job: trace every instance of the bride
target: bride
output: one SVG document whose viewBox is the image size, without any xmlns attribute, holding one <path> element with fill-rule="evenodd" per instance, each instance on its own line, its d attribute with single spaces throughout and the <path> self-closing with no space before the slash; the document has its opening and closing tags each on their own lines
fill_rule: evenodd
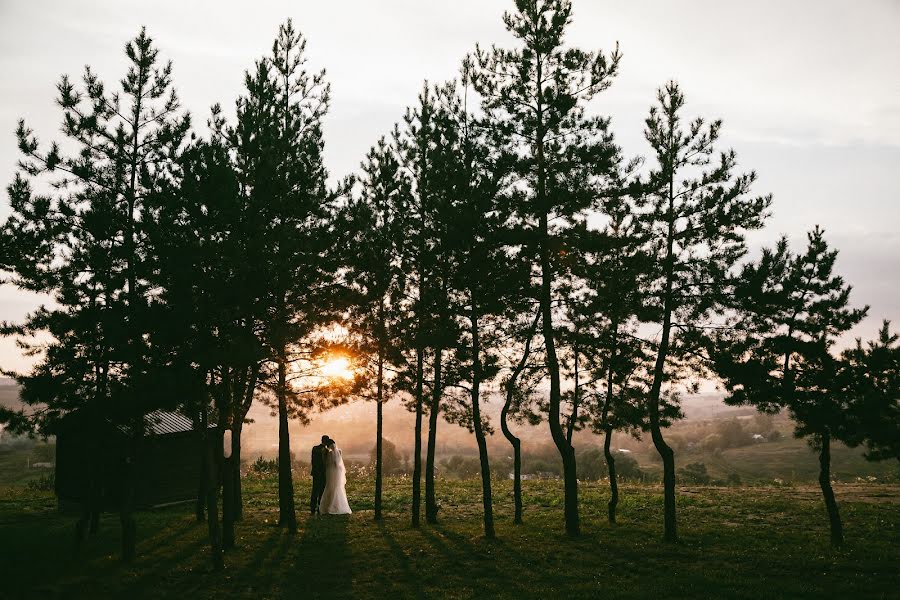
<svg viewBox="0 0 900 600">
<path fill-rule="evenodd" d="M 326 475 L 325 489 L 320 500 L 319 509 L 320 514 L 352 514 L 345 491 L 346 475 L 341 451 L 333 440 L 330 440 L 327 446 L 325 459 Z"/>
</svg>

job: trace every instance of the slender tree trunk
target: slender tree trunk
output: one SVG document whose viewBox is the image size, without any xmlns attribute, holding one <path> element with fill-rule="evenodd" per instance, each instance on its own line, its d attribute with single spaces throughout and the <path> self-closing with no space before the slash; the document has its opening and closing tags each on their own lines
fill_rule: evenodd
<svg viewBox="0 0 900 600">
<path fill-rule="evenodd" d="M 197 444 L 197 454 L 200 464 L 200 477 L 198 483 L 197 496 L 195 508 L 195 516 L 197 523 L 202 523 L 205 519 L 205 508 L 207 500 L 208 469 L 207 462 L 207 435 L 204 422 L 199 413 L 194 417 L 195 436 Z"/>
<path fill-rule="evenodd" d="M 492 494 L 490 470 L 488 451 L 480 411 L 480 386 L 482 375 L 481 370 L 479 324 L 475 299 L 473 295 L 472 302 L 472 307 L 470 319 L 471 323 L 472 345 L 473 358 L 471 398 L 473 415 L 473 425 L 479 453 L 482 487 L 483 514 L 485 538 L 495 538 L 492 504 Z"/>
<path fill-rule="evenodd" d="M 383 342 L 379 341 L 377 373 L 377 391 L 376 395 L 377 407 L 376 445 L 375 486 L 374 519 L 379 522 L 382 518 L 382 475 L 383 466 L 382 462 L 383 440 L 383 373 L 384 355 L 382 343 Z"/>
<path fill-rule="evenodd" d="M 665 265 L 665 283 L 662 330 L 660 343 L 658 348 L 649 400 L 649 417 L 652 441 L 662 459 L 663 467 L 664 501 L 664 539 L 668 542 L 677 542 L 675 483 L 675 472 L 674 451 L 667 444 L 662 435 L 659 412 L 659 404 L 664 372 L 670 341 L 674 269 L 674 228 L 675 224 L 673 183 L 670 177 L 669 192 L 669 206 L 667 242 Z"/>
<path fill-rule="evenodd" d="M 201 414 L 202 425 L 204 433 L 204 471 L 206 475 L 205 493 L 206 509 L 212 566 L 215 571 L 221 571 L 224 567 L 221 537 L 218 518 L 218 474 L 215 467 L 216 463 L 215 448 L 220 445 L 221 439 L 208 428 L 206 409 L 204 408 Z"/>
<path fill-rule="evenodd" d="M 437 522 L 438 507 L 436 502 L 435 489 L 435 457 L 437 429 L 441 395 L 442 395 L 441 383 L 442 356 L 443 350 L 439 345 L 435 350 L 434 365 L 434 382 L 429 417 L 429 426 L 426 462 L 425 492 L 426 500 L 426 522 L 433 524 Z"/>
<path fill-rule="evenodd" d="M 131 345 L 128 360 L 134 372 L 140 373 L 142 367 L 139 349 L 142 343 L 142 337 L 138 327 L 138 297 L 136 267 L 135 216 L 137 197 L 139 154 L 139 130 L 141 118 L 141 104 L 146 77 L 145 71 L 141 67 L 138 78 L 136 99 L 134 104 L 131 136 L 132 148 L 130 159 L 129 187 L 126 191 L 126 211 L 125 252 L 128 307 L 127 323 L 129 330 L 128 343 Z M 133 430 L 123 470 L 122 484 L 123 486 L 120 509 L 120 521 L 122 529 L 122 559 L 126 562 L 132 562 L 136 554 L 136 525 L 133 514 L 133 507 L 135 492 L 135 463 L 144 427 L 143 414 L 135 414 L 132 423 Z M 135 413 L 139 413 L 138 400 L 133 394 Z"/>
<path fill-rule="evenodd" d="M 235 539 L 234 526 L 234 515 L 233 464 L 232 459 L 224 457 L 225 441 L 225 432 L 229 430 L 230 425 L 229 420 L 231 416 L 233 405 L 234 386 L 238 385 L 239 374 L 233 372 L 231 368 L 227 367 L 222 369 L 222 378 L 218 396 L 218 438 L 220 442 L 214 453 L 220 475 L 220 484 L 222 488 L 222 549 L 226 551 L 233 548 Z"/>
<path fill-rule="evenodd" d="M 607 370 L 607 392 L 602 411 L 601 422 L 605 430 L 604 453 L 607 464 L 610 484 L 610 499 L 608 503 L 608 520 L 611 525 L 616 523 L 616 510 L 619 498 L 618 491 L 617 476 L 615 468 L 615 460 L 611 452 L 611 441 L 613 433 L 613 428 L 609 422 L 609 410 L 611 406 L 614 390 L 614 375 L 618 349 L 617 345 L 618 339 L 618 321 L 613 319 L 611 325 L 613 333 L 609 362 Z"/>
<path fill-rule="evenodd" d="M 521 473 L 521 444 L 520 439 L 513 434 L 509 428 L 508 423 L 508 415 L 511 405 L 514 382 L 510 381 L 507 385 L 507 398 L 506 402 L 501 410 L 500 420 L 502 433 L 510 443 L 513 450 L 513 481 L 514 503 L 514 524 L 522 524 L 522 518 Z"/>
<path fill-rule="evenodd" d="M 84 466 L 85 470 L 85 480 L 87 484 L 86 496 L 82 505 L 82 513 L 76 525 L 76 548 L 80 547 L 89 531 L 93 536 L 99 527 L 99 499 L 97 491 L 99 481 L 98 464 L 98 449 L 94 441 L 96 434 L 90 434 L 88 445 L 87 459 Z"/>
<path fill-rule="evenodd" d="M 538 309 L 528 331 L 522 356 L 510 376 L 506 384 L 506 401 L 501 411 L 500 420 L 502 432 L 513 448 L 514 472 L 514 524 L 522 524 L 521 464 L 521 440 L 511 432 L 508 423 L 508 416 L 513 404 L 516 382 L 518 378 L 524 370 L 530 355 L 530 347 L 542 313 Z"/>
<path fill-rule="evenodd" d="M 235 521 L 240 521 L 243 515 L 242 507 L 241 472 L 241 439 L 243 424 L 242 420 L 233 420 L 232 425 L 232 455 L 231 459 L 232 495 L 233 499 L 232 504 L 232 516 Z"/>
<path fill-rule="evenodd" d="M 261 366 L 259 362 L 255 362 L 251 367 L 250 377 L 238 412 L 235 416 L 235 431 L 232 440 L 236 467 L 235 474 L 235 519 L 239 521 L 243 516 L 243 507 L 241 469 L 241 454 L 242 430 L 245 419 L 251 407 L 259 377 L 259 374 Z"/>
<path fill-rule="evenodd" d="M 610 448 L 613 431 L 612 427 L 606 426 L 604 445 L 604 453 L 608 468 L 611 495 L 608 504 L 608 520 L 610 524 L 616 524 L 616 510 L 619 498 L 616 469 L 615 468 L 615 461 Z"/>
<path fill-rule="evenodd" d="M 279 525 L 287 528 L 291 534 L 296 533 L 297 527 L 294 500 L 288 419 L 286 392 L 286 354 L 285 349 L 281 348 L 277 366 L 278 372 L 278 385 L 279 445 Z"/>
<path fill-rule="evenodd" d="M 424 355 L 424 350 L 419 343 L 416 354 L 415 411 L 416 416 L 415 423 L 414 446 L 414 462 L 412 486 L 412 499 L 411 522 L 412 527 L 418 527 L 420 523 L 422 462 L 422 433 L 423 399 Z"/>
<path fill-rule="evenodd" d="M 232 458 L 225 458 L 222 454 L 222 447 L 217 449 L 218 460 L 221 466 L 220 470 L 222 485 L 222 548 L 226 551 L 232 549 L 235 544 L 234 511 L 234 503 L 235 499 L 234 490 L 233 463 Z"/>
<path fill-rule="evenodd" d="M 122 533 L 121 546 L 121 556 L 122 560 L 129 563 L 133 561 L 136 555 L 136 524 L 133 513 L 135 490 L 135 461 L 137 460 L 140 436 L 134 435 L 128 438 L 125 462 L 123 469 L 122 493 L 120 509 L 120 521 Z"/>
<path fill-rule="evenodd" d="M 542 235 L 541 256 L 542 280 L 540 300 L 543 324 L 542 330 L 545 343 L 546 362 L 550 378 L 549 413 L 549 422 L 552 438 L 562 458 L 564 482 L 564 509 L 566 532 L 573 537 L 580 534 L 580 521 L 578 511 L 577 469 L 574 449 L 568 442 L 560 420 L 561 389 L 559 364 L 555 347 L 555 336 L 552 320 L 552 295 L 551 290 L 552 276 L 549 252 L 550 244 L 547 217 L 545 213 L 541 218 L 540 226 Z"/>
<path fill-rule="evenodd" d="M 838 507 L 831 484 L 830 477 L 830 463 L 831 459 L 830 452 L 830 431 L 826 430 L 821 437 L 821 446 L 819 456 L 820 469 L 819 480 L 820 487 L 822 491 L 830 524 L 831 544 L 836 547 L 842 545 L 844 540 L 842 524 L 839 513 Z"/>
<path fill-rule="evenodd" d="M 574 362 L 574 379 L 573 402 L 572 411 L 568 420 L 566 436 L 568 444 L 572 445 L 574 431 L 578 416 L 580 399 L 579 360 L 579 351 L 577 337 L 579 334 L 577 326 L 575 332 L 576 339 L 573 346 Z"/>
</svg>

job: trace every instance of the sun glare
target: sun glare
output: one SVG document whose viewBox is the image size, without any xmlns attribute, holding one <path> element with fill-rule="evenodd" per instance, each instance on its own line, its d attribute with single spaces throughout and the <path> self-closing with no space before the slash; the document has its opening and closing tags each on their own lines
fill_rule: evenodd
<svg viewBox="0 0 900 600">
<path fill-rule="evenodd" d="M 322 374 L 327 377 L 334 378 L 351 379 L 353 374 L 350 368 L 350 361 L 344 357 L 333 357 L 326 361 L 322 367 Z"/>
</svg>

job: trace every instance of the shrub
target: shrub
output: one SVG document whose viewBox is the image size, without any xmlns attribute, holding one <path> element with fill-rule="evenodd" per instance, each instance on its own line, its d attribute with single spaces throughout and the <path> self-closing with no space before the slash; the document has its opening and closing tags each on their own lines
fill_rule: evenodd
<svg viewBox="0 0 900 600">
<path fill-rule="evenodd" d="M 679 471 L 679 478 L 683 483 L 696 484 L 709 484 L 711 478 L 708 473 L 704 463 L 691 463 Z"/>
<path fill-rule="evenodd" d="M 278 471 L 278 462 L 277 458 L 268 460 L 261 456 L 252 463 L 250 470 L 256 474 L 276 474 Z"/>
<path fill-rule="evenodd" d="M 26 485 L 29 490 L 45 492 L 53 491 L 55 487 L 55 476 L 53 472 L 41 476 L 37 479 L 28 481 Z"/>
</svg>

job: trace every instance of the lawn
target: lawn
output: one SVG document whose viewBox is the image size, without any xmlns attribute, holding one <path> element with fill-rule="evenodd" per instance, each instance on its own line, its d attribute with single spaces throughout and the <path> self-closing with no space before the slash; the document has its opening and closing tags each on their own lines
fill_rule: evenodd
<svg viewBox="0 0 900 600">
<path fill-rule="evenodd" d="M 187 505 L 144 512 L 139 515 L 139 558 L 132 566 L 118 562 L 118 525 L 114 515 L 104 515 L 101 533 L 76 553 L 73 547 L 73 517 L 58 514 L 52 495 L 13 486 L 0 490 L 0 598 L 362 598 L 647 598 L 802 598 L 809 597 L 898 598 L 900 588 L 900 487 L 885 485 L 838 485 L 837 492 L 846 527 L 847 545 L 838 551 L 830 549 L 823 506 L 814 488 L 679 488 L 680 544 L 661 543 L 661 489 L 653 486 L 624 486 L 618 525 L 611 527 L 605 521 L 607 490 L 602 482 L 581 485 L 582 537 L 570 540 L 562 532 L 561 482 L 525 481 L 525 525 L 511 523 L 511 487 L 508 481 L 496 482 L 497 540 L 485 540 L 481 534 L 479 484 L 475 481 L 439 480 L 440 524 L 412 530 L 408 522 L 409 479 L 388 479 L 385 492 L 386 519 L 380 525 L 372 521 L 371 481 L 350 481 L 348 490 L 355 513 L 351 516 L 310 518 L 300 511 L 300 529 L 294 537 L 277 528 L 277 483 L 272 477 L 246 480 L 246 514 L 238 529 L 238 547 L 227 554 L 224 574 L 209 570 L 205 525 L 196 524 Z M 297 508 L 306 506 L 307 480 L 297 481 Z"/>
</svg>

